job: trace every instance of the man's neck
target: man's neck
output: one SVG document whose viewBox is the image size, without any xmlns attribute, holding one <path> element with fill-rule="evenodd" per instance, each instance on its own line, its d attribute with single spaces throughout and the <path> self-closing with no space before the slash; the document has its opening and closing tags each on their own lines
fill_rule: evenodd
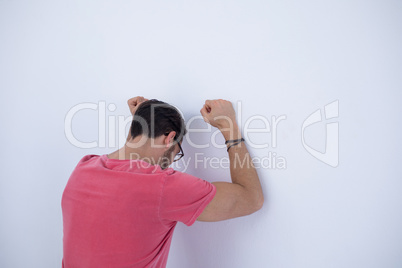
<svg viewBox="0 0 402 268">
<path fill-rule="evenodd" d="M 123 147 L 114 152 L 107 155 L 107 157 L 111 159 L 126 160 L 137 160 L 139 159 L 151 164 L 151 165 L 155 165 L 159 159 L 159 157 L 155 154 L 155 150 L 151 149 L 149 144 L 147 143 L 139 147 L 134 146 L 136 142 L 135 140 L 130 140 L 132 141 L 126 142 L 126 143 Z"/>
</svg>

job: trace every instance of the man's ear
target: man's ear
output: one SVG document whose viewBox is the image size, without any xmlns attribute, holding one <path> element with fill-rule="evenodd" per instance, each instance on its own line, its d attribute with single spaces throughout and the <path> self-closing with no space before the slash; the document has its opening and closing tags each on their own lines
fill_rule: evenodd
<svg viewBox="0 0 402 268">
<path fill-rule="evenodd" d="M 176 132 L 174 131 L 170 131 L 172 132 L 169 132 L 168 137 L 167 135 L 164 142 L 166 146 L 166 147 L 170 147 L 172 146 L 174 141 L 174 137 L 176 136 Z"/>
</svg>

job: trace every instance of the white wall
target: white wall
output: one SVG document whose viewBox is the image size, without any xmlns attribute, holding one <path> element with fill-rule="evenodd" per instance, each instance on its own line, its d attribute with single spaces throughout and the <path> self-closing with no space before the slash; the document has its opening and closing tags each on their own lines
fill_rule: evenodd
<svg viewBox="0 0 402 268">
<path fill-rule="evenodd" d="M 249 216 L 215 223 L 196 222 L 191 228 L 179 222 L 174 235 L 167 267 L 338 267 L 402 267 L 401 130 L 402 70 L 401 1 L 86 1 L 4 1 L 0 3 L 1 170 L 0 174 L 0 267 L 60 267 L 62 255 L 62 235 L 61 194 L 72 170 L 83 155 L 110 153 L 119 146 L 101 146 L 85 149 L 74 146 L 65 136 L 65 117 L 72 108 L 81 103 L 116 104 L 117 110 L 106 112 L 111 118 L 128 117 L 127 99 L 139 95 L 166 101 L 179 107 L 187 119 L 199 114 L 205 99 L 222 98 L 241 103 L 242 126 L 252 116 L 259 115 L 271 121 L 272 116 L 287 116 L 278 124 L 276 148 L 271 145 L 272 133 L 251 133 L 248 137 L 250 154 L 260 159 L 272 152 L 286 161 L 286 168 L 258 168 L 266 200 L 263 209 Z M 333 167 L 313 157 L 303 146 L 301 136 L 303 123 L 314 111 L 338 100 L 338 117 L 314 124 L 305 129 L 305 143 L 320 152 L 325 151 L 326 123 L 339 123 L 339 136 L 329 144 L 334 151 L 339 148 L 339 164 Z M 81 141 L 98 141 L 98 112 L 88 109 L 75 114 L 72 125 L 73 134 Z M 197 168 L 192 164 L 186 171 L 209 181 L 230 181 L 229 169 Z M 202 152 L 207 156 L 226 157 L 226 149 L 196 149 L 184 141 L 185 159 L 194 159 L 196 153 Z M 210 141 L 211 133 L 194 133 L 189 136 L 203 142 Z M 257 144 L 269 143 L 269 148 L 252 148 L 251 142 Z M 263 121 L 254 120 L 249 127 L 264 127 Z M 197 120 L 193 126 L 206 127 L 203 122 Z M 129 126 L 118 134 L 124 139 Z M 223 139 L 218 135 L 216 141 L 222 145 Z"/>
</svg>

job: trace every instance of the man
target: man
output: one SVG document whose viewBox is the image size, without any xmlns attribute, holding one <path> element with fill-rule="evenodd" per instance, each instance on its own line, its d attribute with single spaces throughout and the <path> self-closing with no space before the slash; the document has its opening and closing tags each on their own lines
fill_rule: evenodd
<svg viewBox="0 0 402 268">
<path fill-rule="evenodd" d="M 225 100 L 207 100 L 200 111 L 205 121 L 220 130 L 227 142 L 232 183 L 226 182 L 209 182 L 186 173 L 174 170 L 168 166 L 183 155 L 181 144 L 187 131 L 183 119 L 177 109 L 166 103 L 154 99 L 150 100 L 138 96 L 128 101 L 133 118 L 126 144 L 121 148 L 113 153 L 101 155 L 87 155 L 82 158 L 70 176 L 62 197 L 63 227 L 63 254 L 62 267 L 68 268 L 81 267 L 165 267 L 174 229 L 178 220 L 190 227 L 196 220 L 210 222 L 224 220 L 251 214 L 260 209 L 264 199 L 259 179 L 235 119 L 235 113 L 231 103 Z"/>
</svg>

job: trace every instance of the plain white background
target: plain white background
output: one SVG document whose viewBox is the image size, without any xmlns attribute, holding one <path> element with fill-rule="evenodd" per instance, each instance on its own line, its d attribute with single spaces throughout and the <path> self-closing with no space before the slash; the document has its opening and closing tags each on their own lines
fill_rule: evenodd
<svg viewBox="0 0 402 268">
<path fill-rule="evenodd" d="M 278 126 L 276 148 L 271 145 L 272 132 L 251 133 L 247 140 L 256 144 L 270 143 L 268 148 L 249 148 L 251 155 L 262 158 L 270 152 L 286 160 L 286 168 L 267 167 L 258 169 L 265 196 L 264 208 L 252 215 L 215 223 L 196 222 L 191 228 L 179 222 L 174 233 L 167 267 L 269 267 L 273 268 L 316 267 L 402 267 L 402 261 L 402 189 L 401 146 L 402 26 L 401 1 L 66 1 L 0 1 L 1 168 L 0 173 L 0 268 L 36 267 L 45 268 L 61 267 L 62 251 L 62 229 L 61 196 L 66 183 L 77 162 L 86 154 L 104 154 L 116 150 L 121 144 L 98 143 L 95 148 L 79 148 L 71 143 L 65 133 L 65 118 L 71 109 L 81 103 L 115 105 L 116 109 L 105 113 L 117 123 L 119 117 L 129 118 L 126 100 L 135 96 L 160 99 L 179 107 L 186 119 L 197 116 L 205 100 L 220 98 L 230 100 L 238 111 L 237 102 L 241 102 L 242 126 L 249 117 L 259 115 L 270 120 L 272 116 L 287 116 Z M 309 126 L 305 131 L 305 143 L 322 153 L 325 149 L 326 123 L 335 121 L 339 127 L 339 166 L 332 167 L 313 157 L 302 145 L 301 126 L 311 113 L 334 101 L 339 103 L 339 117 Z M 76 138 L 84 142 L 99 142 L 102 135 L 111 140 L 124 139 L 129 127 L 118 133 L 100 130 L 98 110 L 87 109 L 76 113 L 70 126 Z M 226 157 L 226 150 L 212 147 L 212 133 L 194 133 L 189 136 L 196 142 L 210 144 L 210 148 L 198 149 L 185 140 L 183 146 L 186 159 L 195 159 L 196 152 L 208 157 Z M 193 164 L 185 171 L 209 181 L 230 181 L 229 169 L 197 166 Z M 263 128 L 263 121 L 254 120 L 249 126 Z M 197 120 L 193 127 L 206 128 L 205 122 Z M 216 135 L 216 143 L 223 144 L 222 136 Z M 113 121 L 103 121 L 109 130 Z"/>
</svg>

